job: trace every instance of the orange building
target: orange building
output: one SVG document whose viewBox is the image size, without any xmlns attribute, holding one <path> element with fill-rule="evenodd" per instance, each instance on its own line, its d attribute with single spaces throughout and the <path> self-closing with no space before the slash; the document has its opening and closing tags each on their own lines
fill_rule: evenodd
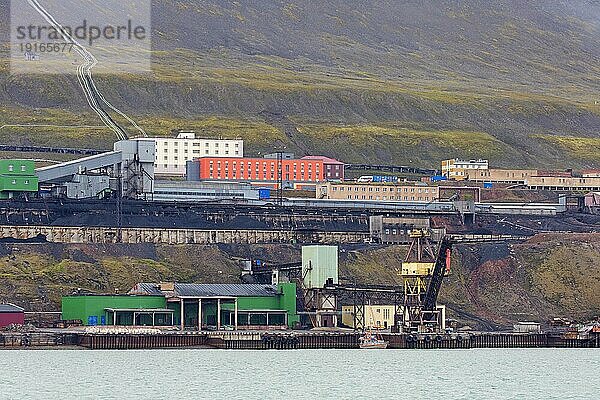
<svg viewBox="0 0 600 400">
<path fill-rule="evenodd" d="M 314 190 L 318 182 L 325 181 L 325 171 L 323 159 L 284 159 L 280 161 L 276 159 L 258 158 L 234 158 L 202 157 L 194 161 L 199 163 L 200 175 L 200 180 L 231 181 L 240 181 L 249 182 L 254 185 L 277 188 L 278 176 L 278 163 L 281 162 L 281 178 L 284 189 Z"/>
</svg>

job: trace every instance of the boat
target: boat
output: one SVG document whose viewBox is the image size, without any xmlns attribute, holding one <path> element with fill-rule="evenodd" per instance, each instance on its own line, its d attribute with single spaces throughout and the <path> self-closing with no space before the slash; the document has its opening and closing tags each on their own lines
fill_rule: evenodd
<svg viewBox="0 0 600 400">
<path fill-rule="evenodd" d="M 385 349 L 389 346 L 389 342 L 382 339 L 381 335 L 374 333 L 369 329 L 368 329 L 359 340 L 360 340 L 359 347 L 362 349 Z"/>
</svg>

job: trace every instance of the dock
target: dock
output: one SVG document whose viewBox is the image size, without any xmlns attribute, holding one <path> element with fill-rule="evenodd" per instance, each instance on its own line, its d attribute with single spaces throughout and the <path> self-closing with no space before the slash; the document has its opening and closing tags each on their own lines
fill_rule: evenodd
<svg viewBox="0 0 600 400">
<path fill-rule="evenodd" d="M 203 348 L 247 350 L 290 349 L 358 349 L 360 333 L 354 332 L 291 331 L 265 332 L 242 331 L 218 332 L 187 332 L 173 331 L 157 333 L 134 334 L 128 333 L 89 333 L 65 331 L 60 332 L 10 333 L 0 333 L 0 349 L 35 348 L 45 348 L 67 346 L 93 350 L 112 349 L 157 349 L 180 348 Z M 583 338 L 568 338 L 558 335 L 542 333 L 508 333 L 477 332 L 473 333 L 431 334 L 382 334 L 384 340 L 389 341 L 389 349 L 465 349 L 488 348 L 600 348 L 600 335 L 596 334 Z"/>
</svg>

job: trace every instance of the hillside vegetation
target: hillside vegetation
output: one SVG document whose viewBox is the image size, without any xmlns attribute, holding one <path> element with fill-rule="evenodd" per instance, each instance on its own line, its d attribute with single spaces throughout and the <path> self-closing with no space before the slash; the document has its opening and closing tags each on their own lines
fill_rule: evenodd
<svg viewBox="0 0 600 400">
<path fill-rule="evenodd" d="M 449 306 L 449 316 L 475 327 L 490 329 L 509 326 L 515 321 L 532 320 L 544 322 L 554 317 L 560 317 L 587 320 L 600 315 L 600 300 L 597 295 L 600 289 L 600 235 L 596 234 L 537 235 L 527 242 L 512 245 L 492 244 L 473 246 L 458 246 L 453 253 L 451 275 L 445 279 L 440 295 L 440 302 Z M 59 244 L 13 245 L 0 245 L 0 278 L 4 284 L 0 287 L 0 301 L 12 301 L 34 310 L 58 309 L 61 296 L 79 289 L 100 293 L 125 292 L 138 282 L 144 281 L 215 282 L 239 282 L 240 266 L 237 260 L 247 257 L 281 263 L 297 261 L 301 258 L 300 247 L 290 245 L 232 245 L 210 246 L 188 245 L 173 246 L 135 245 L 63 245 Z M 405 255 L 406 247 L 400 246 L 350 248 L 342 246 L 340 254 L 340 276 L 359 283 L 400 285 L 402 281 L 398 274 L 399 266 Z"/>
<path fill-rule="evenodd" d="M 116 75 L 95 77 L 106 98 L 138 121 L 151 135 L 166 135 L 176 128 L 194 129 L 204 136 L 244 137 L 250 154 L 259 154 L 277 147 L 303 154 L 322 153 L 351 162 L 413 163 L 420 166 L 437 166 L 440 157 L 489 157 L 497 166 L 600 167 L 600 162 L 590 145 L 596 144 L 600 119 L 598 96 L 600 69 L 600 4 L 591 0 L 522 2 L 515 0 L 485 1 L 365 1 L 360 3 L 335 0 L 326 2 L 269 0 L 225 2 L 210 0 L 157 0 L 153 2 L 153 74 L 149 76 Z M 5 58 L 0 63 L 0 126 L 19 124 L 101 125 L 90 111 L 74 76 L 24 76 L 11 74 Z M 0 141 L 110 148 L 115 136 L 107 129 L 22 128 L 0 127 Z M 7 5 L 0 4 L 0 22 L 9 22 Z"/>
</svg>

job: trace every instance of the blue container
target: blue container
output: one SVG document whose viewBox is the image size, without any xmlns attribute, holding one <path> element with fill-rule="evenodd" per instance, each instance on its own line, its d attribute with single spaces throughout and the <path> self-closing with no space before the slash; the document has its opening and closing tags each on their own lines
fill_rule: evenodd
<svg viewBox="0 0 600 400">
<path fill-rule="evenodd" d="M 485 189 L 489 189 L 493 188 L 493 183 L 491 182 L 484 182 L 483 187 Z"/>
<path fill-rule="evenodd" d="M 90 326 L 94 326 L 98 325 L 98 317 L 96 316 L 88 316 L 88 325 Z"/>
<path fill-rule="evenodd" d="M 259 199 L 270 199 L 271 197 L 271 189 L 266 188 L 262 188 L 260 189 L 259 190 Z"/>
<path fill-rule="evenodd" d="M 446 176 L 436 175 L 431 177 L 431 181 L 433 182 L 446 181 L 447 179 L 447 177 Z"/>
<path fill-rule="evenodd" d="M 373 182 L 378 183 L 394 183 L 398 181 L 398 177 L 396 176 L 372 176 Z"/>
</svg>

